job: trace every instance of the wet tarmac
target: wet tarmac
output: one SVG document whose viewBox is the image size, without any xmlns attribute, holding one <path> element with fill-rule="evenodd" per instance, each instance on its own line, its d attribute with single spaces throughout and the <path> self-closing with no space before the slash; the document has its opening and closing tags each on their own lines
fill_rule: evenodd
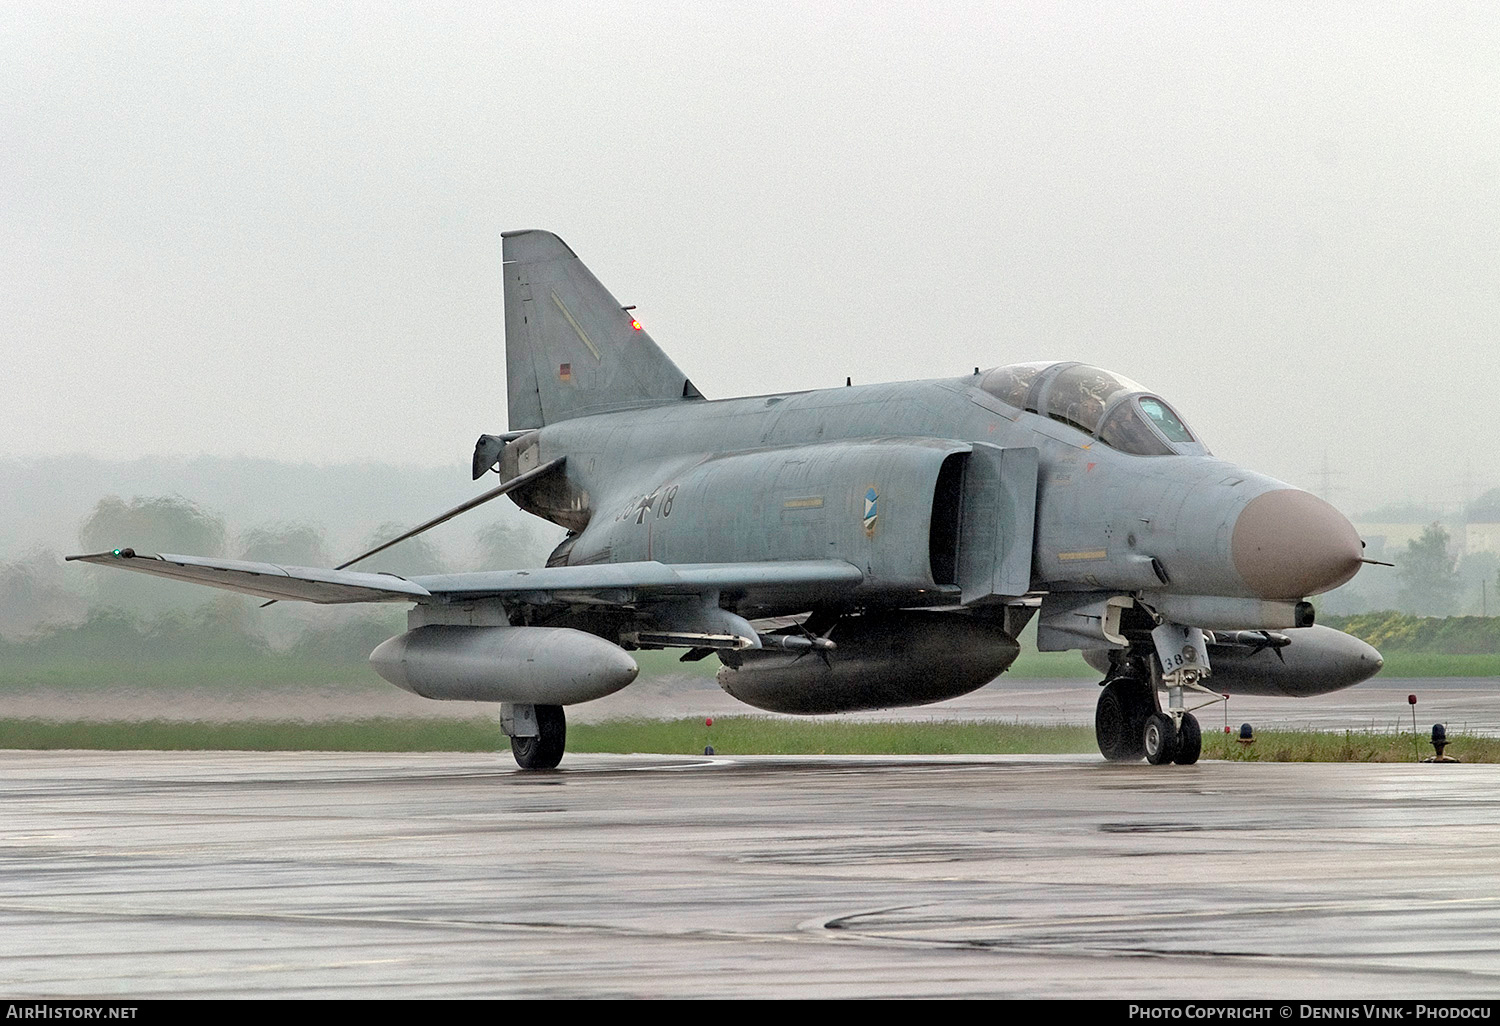
<svg viewBox="0 0 1500 1026">
<path fill-rule="evenodd" d="M 1500 997 L 1500 766 L 1201 763 L 1193 767 L 1110 766 L 1097 757 L 750 757 L 568 756 L 558 773 L 519 774 L 506 757 L 434 754 L 9 752 L 0 755 L 0 992 L 6 996 L 457 997 L 769 997 L 860 996 L 1425 998 Z"/>
</svg>

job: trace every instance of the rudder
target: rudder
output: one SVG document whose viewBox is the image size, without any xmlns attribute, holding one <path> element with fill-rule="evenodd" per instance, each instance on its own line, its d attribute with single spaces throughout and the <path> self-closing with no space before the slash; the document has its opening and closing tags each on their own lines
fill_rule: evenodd
<svg viewBox="0 0 1500 1026">
<path fill-rule="evenodd" d="M 510 430 L 531 429 L 571 418 L 703 398 L 696 388 L 559 237 L 543 230 L 503 232 L 505 326 Z"/>
</svg>

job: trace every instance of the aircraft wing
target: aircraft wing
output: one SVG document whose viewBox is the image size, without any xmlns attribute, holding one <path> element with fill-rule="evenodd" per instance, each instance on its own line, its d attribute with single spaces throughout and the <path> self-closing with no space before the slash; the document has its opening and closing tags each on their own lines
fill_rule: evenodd
<svg viewBox="0 0 1500 1026">
<path fill-rule="evenodd" d="M 124 549 L 68 558 L 269 598 L 326 604 L 368 602 L 420 602 L 447 599 L 509 598 L 532 604 L 567 603 L 618 605 L 656 598 L 718 591 L 742 594 L 761 600 L 774 600 L 789 596 L 833 596 L 851 590 L 865 579 L 858 567 L 841 560 L 819 560 L 670 565 L 652 561 L 412 577 L 408 579 L 389 574 L 313 568 L 167 554 L 145 555 Z"/>
<path fill-rule="evenodd" d="M 276 565 L 264 563 L 168 554 L 153 555 L 137 554 L 131 549 L 118 549 L 103 553 L 67 556 L 67 560 L 95 563 L 272 599 L 308 601 L 323 604 L 372 602 L 417 601 L 432 597 L 426 589 L 405 579 L 389 574 Z"/>
<path fill-rule="evenodd" d="M 413 577 L 412 582 L 429 590 L 432 594 L 473 599 L 488 597 L 514 598 L 527 603 L 578 602 L 610 605 L 714 591 L 729 592 L 766 601 L 791 595 L 840 594 L 864 582 L 864 572 L 844 560 L 799 560 L 740 563 L 675 564 L 647 561 Z"/>
</svg>

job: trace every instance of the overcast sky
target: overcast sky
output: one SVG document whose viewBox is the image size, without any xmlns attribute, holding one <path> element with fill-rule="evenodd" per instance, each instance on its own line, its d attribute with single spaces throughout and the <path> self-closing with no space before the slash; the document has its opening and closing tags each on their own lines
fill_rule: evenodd
<svg viewBox="0 0 1500 1026">
<path fill-rule="evenodd" d="M 1219 455 L 1320 491 L 1326 452 L 1335 502 L 1353 512 L 1393 497 L 1459 498 L 1500 484 L 1500 6 L 1477 4 L 1276 3 L 690 4 L 66 4 L 22 1 L 0 5 L 0 455 L 231 453 L 310 461 L 466 462 L 477 434 L 506 428 L 499 232 L 529 226 L 557 231 L 710 397 L 957 374 L 1019 360 L 1079 359 L 1124 372 L 1166 395 Z"/>
</svg>

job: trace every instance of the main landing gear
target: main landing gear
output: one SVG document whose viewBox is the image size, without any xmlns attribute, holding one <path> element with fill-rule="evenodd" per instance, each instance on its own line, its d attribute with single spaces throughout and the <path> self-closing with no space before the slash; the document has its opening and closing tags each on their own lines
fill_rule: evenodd
<svg viewBox="0 0 1500 1026">
<path fill-rule="evenodd" d="M 563 707 L 559 705 L 534 705 L 515 703 L 502 703 L 502 730 L 509 736 L 513 755 L 519 767 L 525 770 L 553 769 L 559 764 L 564 753 L 566 737 L 566 721 Z"/>
<path fill-rule="evenodd" d="M 1126 762 L 1139 761 L 1143 756 L 1153 765 L 1172 763 L 1190 765 L 1197 762 L 1201 754 L 1202 738 L 1200 725 L 1191 712 L 1180 712 L 1180 721 L 1169 711 L 1162 711 L 1153 682 L 1133 677 L 1115 677 L 1106 681 L 1096 707 L 1096 737 L 1101 753 L 1110 761 Z"/>
</svg>

